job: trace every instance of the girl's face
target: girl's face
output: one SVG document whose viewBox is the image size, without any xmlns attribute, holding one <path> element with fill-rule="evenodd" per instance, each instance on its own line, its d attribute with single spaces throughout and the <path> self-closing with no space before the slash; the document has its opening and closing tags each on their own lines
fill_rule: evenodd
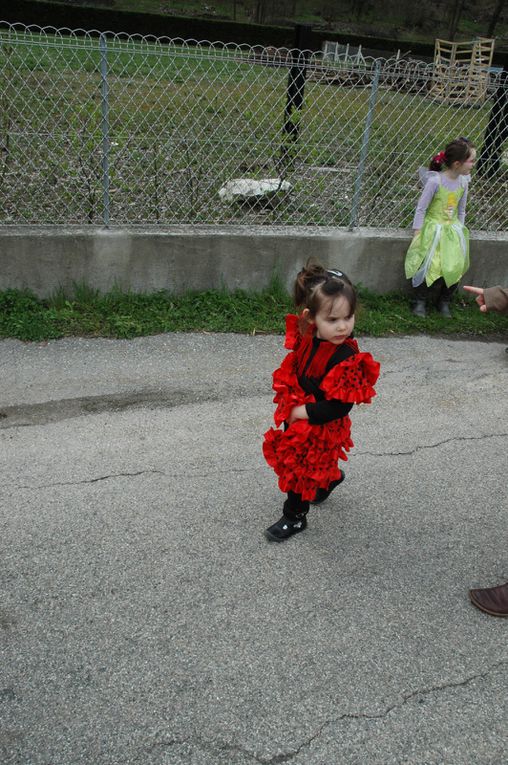
<svg viewBox="0 0 508 765">
<path fill-rule="evenodd" d="M 454 168 L 458 174 L 463 175 L 469 175 L 475 163 L 476 159 L 476 150 L 472 149 L 469 157 L 463 162 L 454 162 Z"/>
<path fill-rule="evenodd" d="M 355 320 L 354 314 L 351 314 L 351 309 L 348 301 L 344 296 L 340 296 L 330 301 L 326 301 L 316 315 L 314 319 L 317 329 L 316 334 L 318 338 L 328 341 L 336 345 L 342 344 L 351 334 L 354 328 Z"/>
</svg>

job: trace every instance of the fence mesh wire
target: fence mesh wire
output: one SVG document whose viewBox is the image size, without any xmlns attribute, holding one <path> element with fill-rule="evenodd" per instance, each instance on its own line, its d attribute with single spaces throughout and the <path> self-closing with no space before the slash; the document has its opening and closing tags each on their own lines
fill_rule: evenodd
<svg viewBox="0 0 508 765">
<path fill-rule="evenodd" d="M 481 160 L 472 177 L 466 222 L 474 230 L 504 230 L 508 228 L 508 160 L 502 149 L 508 126 L 508 84 L 502 72 L 482 72 L 483 90 L 472 98 L 467 88 L 468 68 L 447 72 L 449 83 L 464 83 L 464 98 L 446 99 L 446 81 L 436 96 L 434 67 L 420 62 L 324 56 L 321 52 L 308 52 L 9 25 L 0 21 L 0 220 L 4 223 L 110 224 L 241 223 L 251 224 L 410 227 L 418 192 L 418 168 L 453 138 L 463 134 L 475 143 Z M 232 180 L 245 182 L 231 189 Z"/>
</svg>

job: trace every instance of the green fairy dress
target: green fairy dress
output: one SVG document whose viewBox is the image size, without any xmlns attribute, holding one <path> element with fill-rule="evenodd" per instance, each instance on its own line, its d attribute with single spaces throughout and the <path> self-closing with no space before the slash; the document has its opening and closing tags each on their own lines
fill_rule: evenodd
<svg viewBox="0 0 508 765">
<path fill-rule="evenodd" d="M 458 218 L 458 208 L 460 199 L 467 191 L 468 177 L 460 176 L 458 186 L 454 191 L 447 188 L 441 174 L 428 171 L 426 175 L 426 184 L 420 201 L 424 200 L 426 194 L 433 193 L 425 213 L 422 227 L 412 241 L 405 258 L 405 276 L 411 279 L 413 287 L 417 287 L 425 282 L 430 287 L 436 279 L 442 277 L 448 287 L 457 283 L 469 267 L 469 231 Z"/>
</svg>

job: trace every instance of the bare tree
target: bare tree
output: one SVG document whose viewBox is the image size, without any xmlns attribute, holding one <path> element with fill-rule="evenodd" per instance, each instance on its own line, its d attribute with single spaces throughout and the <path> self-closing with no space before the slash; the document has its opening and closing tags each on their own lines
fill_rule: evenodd
<svg viewBox="0 0 508 765">
<path fill-rule="evenodd" d="M 410 29 L 423 27 L 425 21 L 432 23 L 436 26 L 436 8 L 422 3 L 421 0 L 408 0 L 403 5 L 403 22 L 405 27 Z"/>
<path fill-rule="evenodd" d="M 506 0 L 497 0 L 492 17 L 491 17 L 487 33 L 487 37 L 492 37 L 497 24 L 500 18 L 506 2 Z"/>
<path fill-rule="evenodd" d="M 465 0 L 453 0 L 450 12 L 449 21 L 448 37 L 452 41 L 454 40 L 465 4 Z"/>
<path fill-rule="evenodd" d="M 350 0 L 350 7 L 353 14 L 355 15 L 357 20 L 358 20 L 368 12 L 372 8 L 372 3 L 368 0 Z"/>
<path fill-rule="evenodd" d="M 339 9 L 337 0 L 323 0 L 321 4 L 321 16 L 326 23 L 328 29 L 332 29 L 333 24 L 338 20 L 339 14 Z"/>
<path fill-rule="evenodd" d="M 254 0 L 252 7 L 252 20 L 254 23 L 263 24 L 267 18 L 268 8 L 268 0 Z"/>
<path fill-rule="evenodd" d="M 250 2 L 244 1 L 243 6 L 249 9 L 249 15 L 253 22 L 261 24 L 267 23 L 274 18 L 295 18 L 297 11 L 297 0 L 250 0 Z"/>
</svg>

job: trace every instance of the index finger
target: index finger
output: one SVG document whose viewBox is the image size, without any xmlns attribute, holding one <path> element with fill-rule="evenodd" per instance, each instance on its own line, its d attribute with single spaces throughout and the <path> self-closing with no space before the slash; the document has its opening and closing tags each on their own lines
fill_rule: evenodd
<svg viewBox="0 0 508 765">
<path fill-rule="evenodd" d="M 469 286 L 463 285 L 463 289 L 473 293 L 475 294 L 482 295 L 484 291 L 484 289 L 473 286 Z"/>
</svg>

